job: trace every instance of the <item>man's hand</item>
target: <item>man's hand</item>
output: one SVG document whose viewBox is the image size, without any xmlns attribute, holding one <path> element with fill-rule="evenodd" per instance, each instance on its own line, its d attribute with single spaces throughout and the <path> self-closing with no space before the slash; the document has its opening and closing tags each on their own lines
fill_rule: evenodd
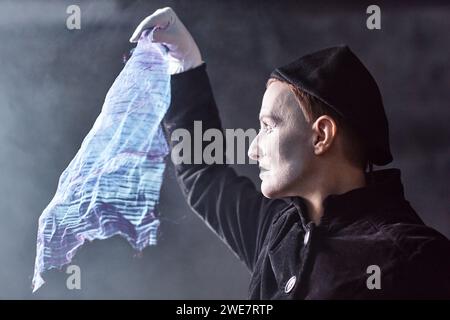
<svg viewBox="0 0 450 320">
<path fill-rule="evenodd" d="M 168 53 L 171 59 L 171 73 L 179 73 L 198 66 L 202 63 L 202 60 L 200 52 L 194 40 L 189 32 L 177 16 L 173 9 L 169 7 L 156 10 L 153 14 L 147 17 L 138 25 L 130 39 L 130 42 L 134 43 L 138 41 L 143 31 L 147 29 L 154 29 L 152 41 L 155 42 L 160 43 L 167 47 L 169 51 Z"/>
</svg>

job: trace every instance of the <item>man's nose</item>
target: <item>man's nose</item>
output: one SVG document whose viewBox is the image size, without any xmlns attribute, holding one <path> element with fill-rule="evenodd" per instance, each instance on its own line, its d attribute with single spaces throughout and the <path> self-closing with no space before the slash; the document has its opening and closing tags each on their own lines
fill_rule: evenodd
<svg viewBox="0 0 450 320">
<path fill-rule="evenodd" d="M 259 158 L 260 153 L 258 139 L 259 135 L 257 135 L 253 140 L 249 147 L 248 154 L 249 158 L 256 161 L 260 159 Z"/>
</svg>

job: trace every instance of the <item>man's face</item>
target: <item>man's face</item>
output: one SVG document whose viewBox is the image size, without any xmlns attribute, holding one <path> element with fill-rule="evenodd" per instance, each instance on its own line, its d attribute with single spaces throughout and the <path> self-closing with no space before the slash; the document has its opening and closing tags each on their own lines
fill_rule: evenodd
<svg viewBox="0 0 450 320">
<path fill-rule="evenodd" d="M 271 83 L 265 92 L 259 117 L 261 130 L 251 144 L 248 153 L 250 158 L 258 161 L 260 169 L 260 177 L 262 181 L 261 188 L 263 195 L 269 198 L 277 198 L 298 195 L 301 187 L 312 171 L 313 150 L 312 131 L 311 126 L 307 123 L 302 111 L 293 93 L 285 83 L 277 81 Z"/>
</svg>

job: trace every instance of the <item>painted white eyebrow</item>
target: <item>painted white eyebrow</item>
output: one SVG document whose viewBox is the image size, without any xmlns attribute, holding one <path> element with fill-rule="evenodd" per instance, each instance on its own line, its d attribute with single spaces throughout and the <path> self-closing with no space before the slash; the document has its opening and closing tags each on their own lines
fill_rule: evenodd
<svg viewBox="0 0 450 320">
<path fill-rule="evenodd" d="M 259 121 L 261 121 L 265 118 L 270 119 L 276 122 L 280 122 L 281 120 L 282 119 L 277 116 L 272 114 L 263 114 L 259 115 Z"/>
</svg>

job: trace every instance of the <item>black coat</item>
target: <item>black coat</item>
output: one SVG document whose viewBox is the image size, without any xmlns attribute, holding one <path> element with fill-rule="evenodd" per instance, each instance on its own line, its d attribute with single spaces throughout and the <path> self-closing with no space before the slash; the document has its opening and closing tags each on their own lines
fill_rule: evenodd
<svg viewBox="0 0 450 320">
<path fill-rule="evenodd" d="M 267 199 L 255 187 L 249 178 L 239 176 L 228 165 L 183 164 L 175 166 L 178 182 L 190 206 L 248 267 L 252 273 L 249 294 L 249 299 L 349 299 L 450 298 L 450 241 L 440 233 L 425 225 L 404 197 L 399 169 L 375 171 L 370 184 L 363 188 L 356 189 L 340 195 L 329 195 L 324 202 L 324 213 L 320 223 L 316 225 L 308 220 L 304 203 L 301 198 Z M 212 128 L 222 129 L 220 119 L 204 64 L 196 68 L 171 77 L 172 101 L 164 120 L 164 127 L 167 139 L 174 147 L 169 135 L 178 128 L 193 130 L 193 120 L 202 120 L 203 131 Z"/>
</svg>

